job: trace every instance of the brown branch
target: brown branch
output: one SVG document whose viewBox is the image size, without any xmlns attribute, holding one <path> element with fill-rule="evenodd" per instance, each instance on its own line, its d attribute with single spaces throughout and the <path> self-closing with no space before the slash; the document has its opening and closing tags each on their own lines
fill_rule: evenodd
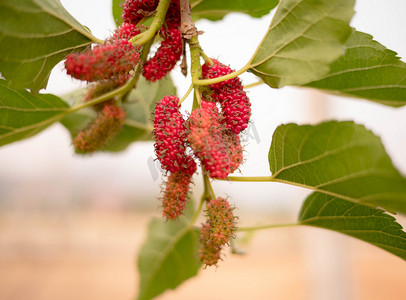
<svg viewBox="0 0 406 300">
<path fill-rule="evenodd" d="M 180 65 L 181 71 L 182 74 L 186 77 L 188 73 L 188 68 L 186 56 L 186 44 L 184 39 L 183 41 L 183 51 L 182 60 Z"/>
<path fill-rule="evenodd" d="M 193 20 L 191 16 L 191 9 L 190 5 L 189 0 L 180 0 L 181 20 L 181 24 L 180 28 L 182 35 L 183 39 L 190 40 L 193 36 L 197 36 L 199 33 L 197 30 Z"/>
</svg>

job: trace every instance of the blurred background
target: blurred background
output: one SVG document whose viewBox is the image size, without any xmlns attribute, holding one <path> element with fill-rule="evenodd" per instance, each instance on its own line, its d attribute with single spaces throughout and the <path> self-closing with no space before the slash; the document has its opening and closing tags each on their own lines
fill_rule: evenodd
<svg viewBox="0 0 406 300">
<path fill-rule="evenodd" d="M 74 155 L 69 133 L 58 123 L 33 138 L 0 148 L 0 300 L 77 299 L 131 299 L 137 291 L 136 255 L 145 237 L 148 223 L 153 216 L 160 217 L 159 198 L 161 182 L 159 167 L 154 160 L 152 143 L 136 143 L 121 154 L 99 153 L 87 156 Z M 405 299 L 406 267 L 404 261 L 378 248 L 343 235 L 319 229 L 307 228 L 285 228 L 262 231 L 252 236 L 243 236 L 238 245 L 248 254 L 241 256 L 229 254 L 219 267 L 202 270 L 197 277 L 188 281 L 176 290 L 165 293 L 159 299 L 374 299 Z M 315 123 L 325 120 L 354 120 L 370 129 L 381 138 L 396 167 L 405 175 L 406 171 L 406 108 L 396 109 L 366 101 L 326 95 L 310 89 L 288 88 L 274 90 L 265 85 L 248 90 L 253 110 L 252 123 L 244 137 L 247 152 L 245 165 L 241 167 L 241 173 L 246 176 L 269 175 L 267 156 L 273 131 L 282 123 Z M 305 190 L 273 183 L 241 183 L 213 182 L 214 190 L 220 195 L 228 195 L 238 208 L 241 226 L 295 221 L 302 202 L 309 193 Z M 271 20 L 271 15 L 255 20 L 240 14 L 229 14 L 224 20 L 214 23 L 203 20 L 197 23 L 198 29 L 206 32 L 199 38 L 205 53 L 237 69 L 245 65 L 263 36 Z M 357 0 L 356 11 L 352 24 L 359 30 L 372 34 L 377 41 L 398 53 L 400 57 L 406 57 L 406 3 L 402 0 L 390 0 L 384 3 L 377 0 Z M 67 10 L 99 38 L 106 38 L 114 29 L 110 0 L 61 0 Z M 62 95 L 84 85 L 66 76 L 62 63 L 53 70 L 47 92 Z M 185 93 L 190 82 L 177 69 L 172 73 L 180 97 Z M 198 198 L 202 191 L 201 179 L 196 175 L 194 193 Z M 244 85 L 255 82 L 255 76 L 243 74 Z M 406 225 L 405 217 L 397 217 L 401 225 Z M 190 101 L 182 107 L 186 110 L 191 108 Z"/>
</svg>

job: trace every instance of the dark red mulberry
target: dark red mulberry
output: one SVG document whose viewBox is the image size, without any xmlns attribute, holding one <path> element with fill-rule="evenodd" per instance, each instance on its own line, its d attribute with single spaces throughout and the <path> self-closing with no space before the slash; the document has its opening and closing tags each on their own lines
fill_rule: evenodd
<svg viewBox="0 0 406 300">
<path fill-rule="evenodd" d="M 123 10 L 122 17 L 123 21 L 127 23 L 136 24 L 144 18 L 150 16 L 154 12 L 157 7 L 159 0 L 126 0 L 123 5 Z"/>
<path fill-rule="evenodd" d="M 179 109 L 179 98 L 174 96 L 165 96 L 162 100 L 157 103 L 155 110 L 154 126 L 155 150 L 157 156 L 161 164 L 164 169 L 173 173 L 181 170 L 186 173 L 193 174 L 196 169 L 196 165 L 193 159 L 185 153 L 186 149 L 185 143 L 187 133 L 184 119 Z"/>
<path fill-rule="evenodd" d="M 146 62 L 143 67 L 143 76 L 149 81 L 153 82 L 162 78 L 168 74 L 175 66 L 178 61 L 179 61 L 182 54 L 182 41 L 181 34 L 180 30 L 176 28 L 170 29 L 163 29 L 162 34 L 164 38 L 156 52 L 155 55 Z"/>
<path fill-rule="evenodd" d="M 237 134 L 246 129 L 248 126 L 251 114 L 251 105 L 248 97 L 243 89 L 242 83 L 238 77 L 234 77 L 234 78 L 210 85 L 212 92 L 211 97 L 214 101 L 218 101 L 222 108 L 222 113 L 228 128 Z M 211 79 L 226 75 L 235 71 L 214 59 L 212 59 L 214 65 L 212 66 L 206 62 L 202 67 L 202 74 L 204 79 Z"/>
<path fill-rule="evenodd" d="M 167 14 L 166 15 L 165 20 L 167 24 L 168 28 L 179 28 L 181 19 L 180 8 L 180 4 L 179 0 L 172 0 L 168 8 Z"/>
</svg>

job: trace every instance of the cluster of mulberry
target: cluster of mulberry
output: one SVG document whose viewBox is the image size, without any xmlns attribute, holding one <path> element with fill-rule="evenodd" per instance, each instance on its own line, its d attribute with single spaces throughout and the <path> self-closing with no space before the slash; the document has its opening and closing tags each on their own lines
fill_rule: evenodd
<svg viewBox="0 0 406 300">
<path fill-rule="evenodd" d="M 209 177 L 213 178 L 224 179 L 231 173 L 237 170 L 243 159 L 243 148 L 238 134 L 247 127 L 250 117 L 250 101 L 243 90 L 241 82 L 237 77 L 229 80 L 211 85 L 211 95 L 203 95 L 208 100 L 216 99 L 220 103 L 221 111 L 217 106 L 216 102 L 202 101 L 200 107 L 193 110 L 189 118 L 185 120 L 180 110 L 179 99 L 174 96 L 166 96 L 156 104 L 154 123 L 155 153 L 164 170 L 169 171 L 171 177 L 176 172 L 182 172 L 191 177 L 196 170 L 196 164 L 193 157 L 198 160 Z M 211 66 L 206 63 L 203 67 L 203 75 L 207 78 L 214 78 L 232 73 L 231 69 L 213 59 L 214 64 Z M 168 187 L 166 187 L 163 198 L 164 215 L 167 215 L 168 203 L 177 203 L 167 199 Z M 219 100 L 225 93 L 229 96 L 226 100 Z M 173 209 L 178 213 L 179 207 L 184 208 L 183 204 Z M 188 147 L 192 150 L 192 155 L 188 154 Z M 180 186 L 174 190 L 184 190 Z M 168 180 L 171 184 L 172 186 L 174 181 Z M 186 197 L 182 195 L 181 202 Z"/>
<path fill-rule="evenodd" d="M 197 168 L 195 160 L 199 161 L 207 175 L 212 178 L 223 179 L 238 169 L 243 160 L 243 149 L 239 135 L 248 125 L 251 113 L 250 102 L 238 77 L 210 85 L 204 93 L 200 106 L 192 111 L 188 119 L 185 119 L 180 110 L 179 99 L 174 96 L 166 96 L 156 104 L 154 122 L 155 153 L 162 166 L 168 173 L 168 178 L 162 192 L 162 199 L 163 216 L 167 219 L 172 220 L 180 216 L 185 208 L 192 177 Z M 202 226 L 200 238 L 201 248 L 199 253 L 202 263 L 208 266 L 216 265 L 221 258 L 221 251 L 234 235 L 236 228 L 236 218 L 233 213 L 233 209 L 226 199 L 219 197 L 207 202 L 206 221 Z M 213 65 L 206 63 L 202 68 L 204 78 L 208 79 L 215 78 L 232 73 L 232 69 L 213 59 Z"/>
<path fill-rule="evenodd" d="M 73 53 L 68 56 L 65 62 L 65 67 L 68 74 L 77 79 L 94 83 L 88 90 L 84 101 L 88 101 L 122 85 L 130 78 L 129 72 L 139 63 L 140 53 L 140 47 L 134 46 L 128 40 L 141 33 L 138 23 L 144 18 L 153 14 L 160 0 L 128 0 L 123 3 L 122 25 L 116 29 L 112 36 L 106 39 L 104 44 L 98 45 L 81 53 Z M 174 67 L 182 54 L 182 37 L 179 29 L 180 23 L 180 9 L 179 0 L 172 0 L 168 8 L 165 23 L 160 32 L 163 39 L 160 46 L 153 57 L 146 62 L 143 67 L 143 76 L 150 81 L 156 81 L 167 75 Z M 117 130 L 106 130 L 110 121 L 114 123 L 118 119 L 106 120 L 107 115 L 102 113 L 105 105 L 111 105 L 107 103 L 98 104 L 95 108 L 98 112 L 97 119 L 80 132 L 75 140 L 74 145 L 79 152 L 93 152 L 104 146 L 107 142 L 117 134 Z M 195 163 L 191 157 L 185 162 L 179 158 L 174 162 L 188 169 Z M 169 171 L 173 172 L 177 169 L 169 167 Z M 162 152 L 157 148 L 157 153 Z M 115 126 L 116 129 L 122 126 Z M 126 115 L 123 110 L 122 115 Z"/>
<path fill-rule="evenodd" d="M 90 85 L 84 98 L 84 101 L 89 101 L 99 96 L 124 84 L 130 78 L 129 71 L 133 69 L 138 62 L 140 56 L 139 49 L 131 44 L 128 40 L 141 32 L 134 24 L 124 23 L 113 32 L 113 34 L 104 44 L 96 46 L 82 53 L 73 53 L 68 56 L 65 62 L 66 72 L 74 78 L 94 83 Z M 75 139 L 73 144 L 78 152 L 87 153 L 93 152 L 105 146 L 107 142 L 117 135 L 123 125 L 125 117 L 125 111 L 112 99 L 109 100 L 95 106 L 98 114 L 95 120 L 88 124 L 86 128 L 79 132 Z"/>
<path fill-rule="evenodd" d="M 173 220 L 179 217 L 185 209 L 193 176 L 199 163 L 204 173 L 211 178 L 224 179 L 238 169 L 243 160 L 243 149 L 239 135 L 248 125 L 251 113 L 250 103 L 239 78 L 234 78 L 210 85 L 203 91 L 202 100 L 199 107 L 193 110 L 187 119 L 180 111 L 179 97 L 173 96 L 166 96 L 156 103 L 155 110 L 153 135 L 155 140 L 154 146 L 156 155 L 167 175 L 167 179 L 162 190 L 162 206 L 163 216 L 168 220 Z M 160 0 L 126 0 L 123 4 L 122 18 L 124 22 L 102 45 L 98 45 L 81 53 L 73 53 L 68 56 L 65 65 L 68 74 L 75 78 L 91 83 L 83 100 L 89 101 L 123 85 L 130 79 L 131 70 L 139 63 L 142 67 L 142 73 L 146 80 L 153 82 L 162 79 L 173 69 L 183 54 L 183 42 L 180 30 L 181 13 L 179 0 L 170 1 L 163 26 L 159 32 L 162 39 L 159 47 L 153 56 L 144 63 L 140 63 L 140 47 L 132 45 L 130 40 L 141 33 L 141 21 L 155 13 Z M 221 258 L 221 251 L 234 235 L 236 228 L 236 218 L 230 205 L 226 199 L 220 197 L 207 201 L 207 208 L 205 212 L 206 222 L 202 225 L 200 238 L 201 248 L 199 253 L 201 261 L 207 266 L 216 265 Z M 124 122 L 125 112 L 118 104 L 116 99 L 112 98 L 94 106 L 98 114 L 96 119 L 77 135 L 73 142 L 78 152 L 93 152 L 105 146 L 111 138 L 118 134 Z M 213 59 L 202 66 L 202 78 L 211 79 L 230 74 L 234 71 L 229 67 Z"/>
<path fill-rule="evenodd" d="M 153 57 L 146 61 L 143 67 L 143 76 L 149 81 L 154 82 L 163 78 L 172 70 L 180 59 L 183 51 L 183 44 L 180 29 L 179 31 L 181 17 L 179 0 L 172 0 L 169 5 L 165 19 L 165 25 L 161 28 L 160 33 L 162 40 L 160 45 Z M 142 19 L 151 15 L 155 10 L 159 2 L 158 0 L 127 0 L 123 5 L 122 19 L 127 23 L 135 25 L 139 23 Z"/>
</svg>

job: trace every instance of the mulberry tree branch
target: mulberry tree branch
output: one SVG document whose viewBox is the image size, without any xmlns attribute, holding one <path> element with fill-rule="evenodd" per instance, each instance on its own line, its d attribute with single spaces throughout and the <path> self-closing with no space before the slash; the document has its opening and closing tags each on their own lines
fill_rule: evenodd
<svg viewBox="0 0 406 300">
<path fill-rule="evenodd" d="M 182 35 L 183 39 L 189 40 L 193 37 L 198 35 L 199 33 L 197 30 L 193 20 L 191 16 L 191 9 L 190 5 L 189 0 L 180 0 L 181 20 L 181 24 L 180 28 Z"/>
</svg>

